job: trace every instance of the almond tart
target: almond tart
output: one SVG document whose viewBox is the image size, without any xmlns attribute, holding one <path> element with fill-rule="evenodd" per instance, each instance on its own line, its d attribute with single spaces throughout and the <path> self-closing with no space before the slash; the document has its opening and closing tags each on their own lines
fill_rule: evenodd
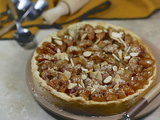
<svg viewBox="0 0 160 120">
<path fill-rule="evenodd" d="M 103 22 L 78 22 L 80 23 L 73 24 L 68 27 L 49 35 L 49 36 L 42 41 L 34 52 L 31 62 L 32 72 L 33 77 L 35 86 L 39 93 L 48 101 L 52 104 L 61 108 L 65 110 L 79 114 L 88 115 L 111 115 L 120 113 L 125 111 L 135 104 L 144 94 L 150 90 L 154 83 L 156 75 L 156 66 L 155 59 L 149 48 L 147 46 L 137 35 L 130 31 L 122 27 L 110 24 Z"/>
</svg>

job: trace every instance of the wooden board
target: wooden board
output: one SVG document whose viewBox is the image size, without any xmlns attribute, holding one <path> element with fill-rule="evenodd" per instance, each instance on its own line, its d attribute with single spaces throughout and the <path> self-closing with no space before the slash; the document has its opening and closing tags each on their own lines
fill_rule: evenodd
<svg viewBox="0 0 160 120">
<path fill-rule="evenodd" d="M 30 62 L 31 60 L 31 56 L 28 61 L 28 63 L 26 67 L 26 81 L 29 89 L 32 94 L 38 103 L 44 108 L 57 116 L 68 119 L 86 120 L 104 120 L 116 120 L 121 118 L 123 114 L 123 113 L 115 115 L 109 116 L 90 116 L 80 115 L 68 112 L 69 111 L 65 111 L 60 108 L 57 107 L 51 104 L 42 96 L 38 93 L 34 86 L 32 77 L 31 72 L 31 66 Z M 142 110 L 135 118 L 136 119 L 137 119 L 146 115 L 157 108 L 160 104 L 160 94 L 151 101 L 149 105 Z M 160 50 L 157 47 L 147 40 L 144 40 L 145 43 L 151 48 L 152 52 L 154 55 L 156 59 L 158 71 L 156 82 L 160 82 L 160 56 L 157 54 L 160 54 Z"/>
</svg>

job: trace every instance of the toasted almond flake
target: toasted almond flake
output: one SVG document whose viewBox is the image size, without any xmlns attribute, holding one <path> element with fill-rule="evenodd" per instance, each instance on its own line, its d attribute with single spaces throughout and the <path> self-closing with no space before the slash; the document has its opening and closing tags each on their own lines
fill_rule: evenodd
<svg viewBox="0 0 160 120">
<path fill-rule="evenodd" d="M 86 79 L 87 77 L 87 75 L 86 74 L 82 74 L 81 78 L 82 76 L 82 79 Z"/>
<path fill-rule="evenodd" d="M 68 88 L 69 89 L 71 89 L 75 87 L 76 85 L 77 87 L 77 83 L 69 83 Z"/>
<path fill-rule="evenodd" d="M 125 47 L 126 50 L 127 48 L 127 44 L 122 40 L 124 39 L 119 38 L 119 39 L 121 42 Z"/>
<path fill-rule="evenodd" d="M 93 31 L 96 33 L 100 33 L 104 31 L 101 29 L 97 29 Z"/>
<path fill-rule="evenodd" d="M 58 59 L 65 60 L 69 61 L 68 54 L 66 53 L 57 53 L 53 56 Z"/>
<path fill-rule="evenodd" d="M 127 67 L 129 66 L 125 67 L 126 71 L 129 67 Z"/>
<path fill-rule="evenodd" d="M 86 51 L 82 54 L 86 57 L 87 57 L 91 56 L 92 52 L 90 51 Z"/>
<path fill-rule="evenodd" d="M 131 77 L 131 80 L 134 80 L 134 77 Z"/>
<path fill-rule="evenodd" d="M 130 45 L 126 51 L 128 53 L 130 50 L 131 48 Z"/>
<path fill-rule="evenodd" d="M 69 38 L 70 40 L 70 37 L 74 37 L 76 34 L 74 29 L 69 29 L 68 32 L 70 36 Z"/>
<path fill-rule="evenodd" d="M 69 61 L 68 55 L 65 55 L 65 60 Z"/>
<path fill-rule="evenodd" d="M 104 66 L 108 64 L 105 60 L 104 62 L 101 63 L 101 66 Z"/>
<path fill-rule="evenodd" d="M 120 33 L 116 32 L 112 32 L 111 35 L 112 37 L 117 38 L 121 38 L 123 33 L 124 32 L 118 32 Z"/>
<path fill-rule="evenodd" d="M 118 53 L 119 58 L 122 59 L 122 50 L 119 50 Z"/>
<path fill-rule="evenodd" d="M 72 51 L 81 51 L 81 49 L 79 47 L 75 46 L 71 46 L 69 47 L 68 47 L 67 51 L 71 52 Z"/>
<path fill-rule="evenodd" d="M 108 33 L 107 29 L 102 30 L 106 33 Z"/>
<path fill-rule="evenodd" d="M 91 78 L 96 78 L 97 76 L 97 71 L 93 72 L 90 72 L 89 75 Z"/>
<path fill-rule="evenodd" d="M 130 59 L 132 57 L 128 56 L 125 56 L 124 59 Z"/>
<path fill-rule="evenodd" d="M 81 80 L 81 83 L 80 83 L 83 88 L 85 88 L 85 86 L 83 80 Z"/>
<path fill-rule="evenodd" d="M 116 84 L 113 88 L 114 90 L 118 90 L 119 88 L 119 84 Z"/>
<path fill-rule="evenodd" d="M 74 66 L 73 59 L 71 57 L 70 61 L 72 66 Z"/>
<path fill-rule="evenodd" d="M 51 55 L 46 54 L 45 56 L 44 54 L 44 58 L 48 59 L 49 60 L 53 60 L 55 58 L 53 57 L 55 56 Z"/>
<path fill-rule="evenodd" d="M 99 86 L 100 85 L 93 85 L 93 88 L 96 90 Z"/>
<path fill-rule="evenodd" d="M 86 69 L 82 67 L 81 66 L 82 71 L 86 71 L 87 73 L 88 69 Z"/>
<path fill-rule="evenodd" d="M 92 88 L 91 89 L 91 95 L 94 91 L 95 92 L 96 89 Z"/>
<path fill-rule="evenodd" d="M 135 53 L 133 52 L 129 54 L 134 57 L 139 55 L 137 54 L 139 53 Z"/>
<path fill-rule="evenodd" d="M 64 35 L 64 38 L 68 39 L 69 37 L 70 36 Z"/>
<path fill-rule="evenodd" d="M 58 47 L 57 52 L 57 53 L 61 53 L 61 51 Z"/>
<path fill-rule="evenodd" d="M 124 70 L 124 68 L 121 68 L 121 70 Z"/>
<path fill-rule="evenodd" d="M 113 71 L 117 71 L 118 69 L 118 68 L 115 64 L 113 67 Z"/>
<path fill-rule="evenodd" d="M 84 33 L 81 37 L 81 40 L 84 40 L 86 38 L 87 34 L 88 33 Z"/>
<path fill-rule="evenodd" d="M 118 85 L 121 80 L 119 73 L 118 75 L 117 73 L 113 79 L 113 81 L 117 83 Z"/>
<path fill-rule="evenodd" d="M 112 76 L 107 76 L 109 77 L 105 78 L 103 82 L 106 83 L 107 83 L 111 82 L 112 78 Z"/>
<path fill-rule="evenodd" d="M 69 80 L 71 76 L 71 72 L 65 70 L 64 74 Z"/>
<path fill-rule="evenodd" d="M 99 81 L 102 81 L 102 76 L 100 72 L 98 70 L 96 76 Z"/>
<path fill-rule="evenodd" d="M 79 63 L 80 61 L 81 65 L 86 66 L 87 62 L 87 59 L 82 56 L 80 56 Z"/>
<path fill-rule="evenodd" d="M 97 70 L 101 69 L 100 68 L 99 64 L 95 65 L 94 64 L 94 69 Z"/>
<path fill-rule="evenodd" d="M 56 36 L 53 36 L 51 37 L 57 40 L 61 40 L 62 39 Z"/>
<path fill-rule="evenodd" d="M 113 53 L 112 55 L 116 60 L 120 61 L 120 59 Z"/>
<path fill-rule="evenodd" d="M 119 82 L 121 83 L 125 83 L 125 81 L 121 79 L 120 80 Z"/>
<path fill-rule="evenodd" d="M 70 35 L 69 39 L 72 40 L 73 39 Z"/>
<path fill-rule="evenodd" d="M 62 44 L 63 46 L 63 42 L 60 40 L 54 40 L 57 44 L 61 46 Z"/>
</svg>

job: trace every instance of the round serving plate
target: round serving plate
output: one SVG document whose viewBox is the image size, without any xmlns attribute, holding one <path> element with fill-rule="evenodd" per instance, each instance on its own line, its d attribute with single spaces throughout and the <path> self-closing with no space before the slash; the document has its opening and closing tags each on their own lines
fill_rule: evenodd
<svg viewBox="0 0 160 120">
<path fill-rule="evenodd" d="M 96 119 L 103 120 L 116 120 L 122 118 L 122 117 L 124 113 L 119 114 L 115 115 L 107 116 L 88 116 L 76 114 L 63 110 L 61 109 L 63 108 L 59 108 L 50 103 L 42 96 L 38 92 L 35 87 L 33 81 L 31 70 L 31 60 L 32 54 L 28 61 L 26 68 L 26 81 L 29 89 L 32 94 L 36 100 L 41 106 L 55 115 L 66 119 L 86 120 L 98 120 Z M 140 113 L 136 115 L 135 119 L 137 119 L 144 116 L 148 114 L 152 111 L 156 109 L 160 104 L 160 94 L 154 98 Z M 160 61 L 160 56 L 158 56 L 158 54 L 160 51 L 156 46 L 147 40 L 145 39 L 142 40 L 150 47 L 150 48 L 152 52 L 156 59 L 157 65 L 157 72 L 158 70 L 156 81 L 158 84 L 160 81 L 160 66 L 159 59 Z"/>
</svg>

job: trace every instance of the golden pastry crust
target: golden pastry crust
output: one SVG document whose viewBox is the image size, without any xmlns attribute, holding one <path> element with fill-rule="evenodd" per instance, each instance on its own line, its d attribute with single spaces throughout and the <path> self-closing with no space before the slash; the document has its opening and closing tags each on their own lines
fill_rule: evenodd
<svg viewBox="0 0 160 120">
<path fill-rule="evenodd" d="M 73 40 L 74 38 L 75 40 L 76 32 L 81 32 L 80 29 L 86 25 L 90 25 L 94 28 L 94 32 L 97 36 L 96 40 L 91 44 L 98 44 L 99 47 L 105 47 L 105 45 L 99 43 L 98 38 L 98 33 L 103 32 L 108 35 L 111 40 L 114 40 L 114 44 L 122 44 L 122 48 L 125 53 L 128 49 L 128 52 L 131 48 L 133 50 L 126 55 L 121 51 L 114 54 L 111 49 L 112 56 L 116 61 L 120 65 L 119 62 L 123 59 L 129 59 L 133 58 L 134 63 L 134 58 L 138 57 L 138 53 L 134 52 L 133 46 L 129 48 L 130 43 L 126 41 L 123 35 L 130 35 L 134 43 L 142 46 L 145 50 L 145 54 L 152 60 L 152 64 L 146 67 L 151 69 L 151 73 L 153 73 L 149 77 L 146 84 L 140 89 L 135 88 L 134 92 L 129 94 L 122 98 L 116 96 L 115 100 L 110 100 L 106 97 L 107 101 L 101 100 L 97 101 L 91 98 L 89 99 L 81 96 L 77 96 L 71 95 L 66 92 L 61 92 L 55 89 L 45 81 L 41 75 L 40 77 L 39 64 L 36 59 L 39 54 L 36 49 L 33 55 L 31 63 L 33 77 L 36 89 L 40 92 L 42 96 L 47 99 L 50 103 L 55 105 L 61 108 L 72 112 L 77 113 L 88 115 L 111 115 L 120 113 L 125 111 L 136 103 L 145 93 L 149 91 L 154 83 L 156 75 L 156 68 L 155 59 L 150 50 L 138 36 L 130 31 L 122 27 L 102 22 L 81 22 L 69 26 L 69 27 L 57 32 L 52 34 L 46 38 L 39 44 L 39 48 L 43 46 L 44 42 L 50 42 L 48 43 L 54 42 L 58 46 L 63 46 L 63 41 L 58 39 L 61 37 L 66 38 Z M 59 50 L 57 48 L 57 52 L 50 56 L 46 55 L 44 59 L 50 59 L 50 60 L 54 58 L 58 59 L 64 59 L 70 62 L 70 64 L 74 66 L 74 62 L 70 59 L 73 57 L 67 57 L 64 53 L 62 58 L 57 53 L 62 53 L 61 52 L 63 48 Z M 98 86 L 108 86 L 112 78 L 112 73 L 105 78 L 100 75 L 98 78 L 98 80 L 103 78 L 103 85 Z M 121 74 L 121 71 L 126 70 L 127 72 L 128 67 L 123 68 L 119 66 L 113 65 L 113 70 L 114 74 Z M 88 51 L 85 47 L 86 53 L 77 53 L 85 58 L 83 62 L 91 56 L 90 49 Z M 78 84 L 71 84 L 68 77 L 67 88 L 65 89 L 69 90 L 75 87 Z M 119 82 L 115 82 L 111 89 L 115 91 L 120 88 Z M 90 33 L 85 34 L 83 33 L 80 38 L 83 39 Z M 97 89 L 92 86 L 93 91 L 91 92 L 94 93 Z M 111 50 L 105 49 L 106 55 Z M 92 36 L 88 36 L 88 39 L 92 39 Z M 68 37 L 65 36 L 66 32 L 68 32 Z M 101 64 L 102 60 L 98 63 L 95 64 Z M 87 69 L 84 67 L 83 72 Z M 130 79 L 134 79 L 133 75 Z M 146 66 L 141 63 L 141 66 Z M 80 86 L 83 87 L 86 89 L 86 86 Z M 122 80 L 123 83 L 126 80 Z M 68 71 L 65 75 L 67 76 Z M 93 75 L 95 73 L 92 71 Z M 89 73 L 90 77 L 92 75 Z M 137 58 L 140 59 L 141 57 Z M 75 45 L 70 45 L 73 46 Z M 49 69 L 51 68 L 46 68 Z M 69 75 L 70 77 L 70 72 Z"/>
</svg>

